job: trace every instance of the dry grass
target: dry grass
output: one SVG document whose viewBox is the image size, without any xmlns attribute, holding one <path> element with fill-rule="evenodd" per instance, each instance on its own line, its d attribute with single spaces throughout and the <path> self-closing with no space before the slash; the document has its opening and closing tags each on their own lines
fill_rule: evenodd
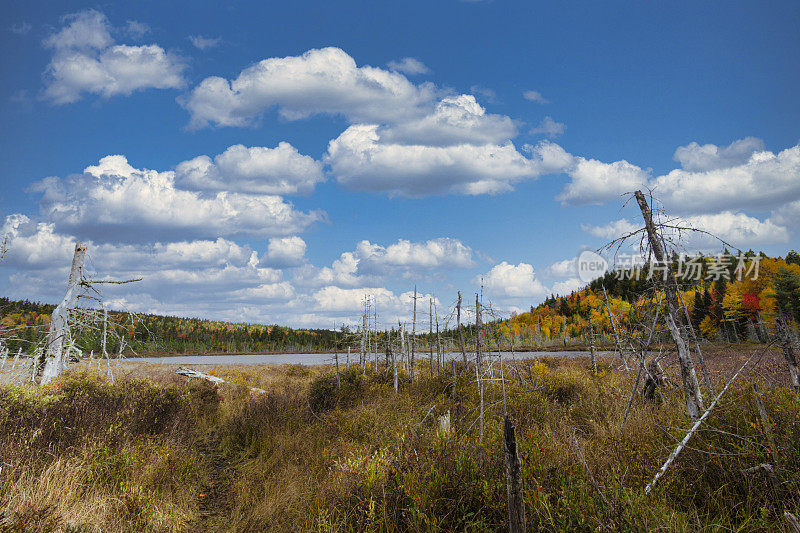
<svg viewBox="0 0 800 533">
<path fill-rule="evenodd" d="M 21 530 L 152 531 L 234 530 L 239 531 L 485 531 L 506 528 L 505 484 L 501 437 L 502 389 L 499 382 L 485 388 L 487 410 L 483 440 L 476 419 L 478 393 L 473 372 L 462 372 L 454 389 L 449 374 L 430 378 L 426 368 L 417 384 L 401 379 L 401 391 L 395 394 L 388 371 L 346 374 L 341 392 L 327 367 L 221 366 L 201 369 L 231 381 L 220 389 L 175 375 L 174 368 L 127 362 L 114 368 L 116 384 L 85 370 L 74 369 L 52 386 L 39 390 L 0 386 L 0 528 Z M 529 526 L 541 530 L 774 530 L 782 527 L 783 508 L 797 513 L 800 479 L 800 402 L 796 395 L 755 374 L 748 379 L 760 379 L 778 449 L 770 450 L 749 383 L 734 388 L 649 498 L 642 490 L 688 426 L 678 390 L 664 390 L 662 403 L 636 400 L 623 432 L 619 426 L 634 376 L 610 368 L 605 360 L 598 377 L 591 376 L 583 360 L 546 359 L 519 363 L 517 370 L 506 369 L 507 410 L 517 425 Z M 744 475 L 745 468 L 779 459 L 778 486 L 761 474 Z M 709 362 L 716 372 L 729 368 L 742 354 L 714 354 Z M 437 417 L 450 411 L 454 433 L 444 436 L 437 431 Z M 593 487 L 575 448 L 573 434 L 599 488 Z M 246 387 L 266 388 L 267 394 L 251 394 Z M 771 363 L 763 362 L 758 370 L 767 372 Z"/>
</svg>

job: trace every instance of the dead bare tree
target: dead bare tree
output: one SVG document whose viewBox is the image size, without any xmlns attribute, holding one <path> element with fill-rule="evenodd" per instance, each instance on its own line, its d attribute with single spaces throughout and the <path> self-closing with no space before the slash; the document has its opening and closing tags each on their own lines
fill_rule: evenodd
<svg viewBox="0 0 800 533">
<path fill-rule="evenodd" d="M 514 533 L 521 533 L 526 531 L 526 516 L 524 504 L 521 464 L 518 452 L 514 425 L 508 416 L 504 417 L 504 444 L 509 522 L 509 532 Z"/>
<path fill-rule="evenodd" d="M 595 336 L 593 320 L 590 314 L 589 319 L 589 325 L 590 347 L 590 357 L 592 369 L 593 374 L 597 375 L 597 368 L 595 346 Z"/>
<path fill-rule="evenodd" d="M 45 350 L 36 358 L 34 368 L 34 380 L 39 384 L 44 385 L 60 374 L 66 363 L 69 333 L 70 310 L 76 306 L 81 282 L 83 278 L 83 271 L 86 252 L 86 247 L 79 242 L 76 243 L 65 296 L 52 313 Z"/>
<path fill-rule="evenodd" d="M 463 362 L 466 367 L 467 364 L 467 358 L 464 344 L 463 331 L 461 321 L 461 310 L 462 300 L 461 293 L 462 292 L 458 291 L 457 312 L 457 324 L 459 339 L 460 347 L 462 355 Z"/>
<path fill-rule="evenodd" d="M 775 319 L 776 332 L 782 348 L 783 354 L 789 368 L 791 384 L 796 393 L 800 393 L 800 374 L 798 371 L 798 365 L 796 356 L 794 352 L 794 341 L 792 332 L 789 326 L 783 317 L 779 315 Z"/>
<path fill-rule="evenodd" d="M 75 248 L 65 296 L 53 312 L 51 318 L 47 338 L 43 349 L 35 351 L 32 378 L 35 383 L 42 385 L 47 384 L 64 370 L 72 352 L 79 352 L 75 346 L 76 339 L 72 336 L 72 329 L 83 330 L 95 330 L 99 329 L 95 324 L 102 323 L 103 354 L 110 359 L 106 349 L 106 340 L 109 333 L 108 326 L 109 322 L 107 309 L 101 293 L 97 288 L 98 285 L 107 284 L 117 285 L 140 281 L 141 277 L 124 281 L 110 280 L 89 280 L 84 277 L 84 266 L 86 255 L 86 247 L 78 241 Z M 77 303 L 82 298 L 93 300 L 101 306 L 102 314 L 99 309 L 78 308 Z M 120 357 L 125 348 L 124 336 L 118 335 Z M 109 376 L 111 376 L 110 361 L 109 363 Z M 135 317 L 130 313 L 132 322 Z"/>
<path fill-rule="evenodd" d="M 679 302 L 678 287 L 669 263 L 669 258 L 666 253 L 662 239 L 653 221 L 651 210 L 643 193 L 638 189 L 634 194 L 641 211 L 649 244 L 656 261 L 666 269 L 663 284 L 669 312 L 665 318 L 671 335 L 676 345 L 683 383 L 687 412 L 692 419 L 698 419 L 703 408 L 702 401 L 702 395 L 693 362 L 685 340 L 679 327 L 683 321 L 683 316 L 680 312 L 681 307 Z"/>
<path fill-rule="evenodd" d="M 416 322 L 417 289 L 415 284 L 414 288 L 413 305 L 412 334 L 410 341 L 410 347 L 411 353 L 409 363 L 409 377 L 412 382 L 414 381 L 415 350 Z"/>
</svg>

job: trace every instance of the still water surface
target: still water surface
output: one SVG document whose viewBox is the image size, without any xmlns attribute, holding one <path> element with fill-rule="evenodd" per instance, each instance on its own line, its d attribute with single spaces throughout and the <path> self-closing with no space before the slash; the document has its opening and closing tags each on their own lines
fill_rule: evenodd
<svg viewBox="0 0 800 533">
<path fill-rule="evenodd" d="M 238 364 L 245 365 L 268 364 L 293 364 L 310 365 L 335 364 L 335 354 L 331 353 L 309 354 L 299 354 L 287 353 L 285 354 L 256 354 L 234 355 L 204 355 L 153 357 L 149 357 L 130 359 L 128 361 L 144 362 L 156 364 L 191 365 L 205 364 L 210 365 L 223 365 Z M 557 357 L 571 357 L 590 356 L 589 352 L 573 351 L 551 352 L 517 352 L 513 353 L 513 358 L 534 358 L 542 356 Z M 448 353 L 444 355 L 448 359 L 461 360 L 461 353 Z M 339 364 L 345 364 L 347 359 L 347 353 L 339 353 Z M 417 353 L 417 358 L 427 361 L 430 354 L 426 353 Z M 358 353 L 351 353 L 350 358 L 351 363 L 358 361 Z M 606 351 L 597 351 L 598 356 L 608 355 L 614 353 Z M 504 359 L 509 360 L 512 356 L 511 352 L 503 352 Z M 378 354 L 379 362 L 384 360 L 386 354 Z M 492 352 L 488 354 L 497 358 L 497 352 Z M 369 360 L 374 360 L 374 354 L 370 354 Z M 474 354 L 468 354 L 468 358 L 474 358 Z"/>
</svg>

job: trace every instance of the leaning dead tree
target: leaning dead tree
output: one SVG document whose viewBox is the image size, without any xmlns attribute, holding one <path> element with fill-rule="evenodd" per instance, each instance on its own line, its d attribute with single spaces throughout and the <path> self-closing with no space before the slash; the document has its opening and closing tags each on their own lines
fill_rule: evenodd
<svg viewBox="0 0 800 533">
<path fill-rule="evenodd" d="M 659 233 L 653 221 L 651 209 L 643 193 L 638 189 L 634 194 L 642 214 L 650 250 L 658 263 L 666 269 L 662 279 L 663 289 L 666 297 L 668 310 L 665 320 L 676 347 L 680 366 L 687 412 L 692 419 L 698 419 L 703 408 L 702 401 L 702 395 L 691 355 L 681 329 L 684 325 L 684 315 L 681 311 L 679 289 L 666 252 L 662 237 Z"/>
</svg>

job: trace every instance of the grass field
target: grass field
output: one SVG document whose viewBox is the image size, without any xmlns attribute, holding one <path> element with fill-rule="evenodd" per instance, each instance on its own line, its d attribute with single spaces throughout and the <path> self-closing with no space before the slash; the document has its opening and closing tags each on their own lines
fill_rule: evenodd
<svg viewBox="0 0 800 533">
<path fill-rule="evenodd" d="M 340 389 L 330 367 L 219 367 L 202 369 L 231 381 L 218 389 L 207 383 L 174 375 L 175 368 L 131 362 L 116 366 L 114 384 L 95 370 L 77 364 L 50 386 L 39 389 L 9 385 L 0 388 L 0 529 L 14 531 L 494 531 L 508 526 L 502 438 L 503 383 L 485 384 L 486 418 L 481 439 L 474 368 L 459 368 L 456 387 L 449 369 L 440 375 L 422 366 L 413 385 L 401 374 L 400 391 L 395 394 L 389 369 L 343 371 Z M 667 386 L 655 402 L 636 398 L 623 431 L 619 427 L 635 374 L 613 368 L 611 359 L 602 359 L 598 375 L 592 375 L 585 360 L 545 358 L 505 366 L 506 410 L 516 425 L 523 470 L 527 519 L 531 530 L 783 531 L 783 510 L 800 513 L 800 400 L 784 384 L 780 358 L 770 352 L 735 384 L 649 497 L 642 491 L 691 424 L 685 416 L 679 389 Z M 714 353 L 709 362 L 719 383 L 748 356 L 744 350 Z M 759 381 L 769 420 L 767 425 L 759 415 L 751 381 Z M 450 412 L 453 432 L 439 432 L 437 419 Z M 745 471 L 764 462 L 774 466 L 774 479 L 765 470 Z M 251 393 L 247 387 L 266 388 L 266 394 Z"/>
</svg>

